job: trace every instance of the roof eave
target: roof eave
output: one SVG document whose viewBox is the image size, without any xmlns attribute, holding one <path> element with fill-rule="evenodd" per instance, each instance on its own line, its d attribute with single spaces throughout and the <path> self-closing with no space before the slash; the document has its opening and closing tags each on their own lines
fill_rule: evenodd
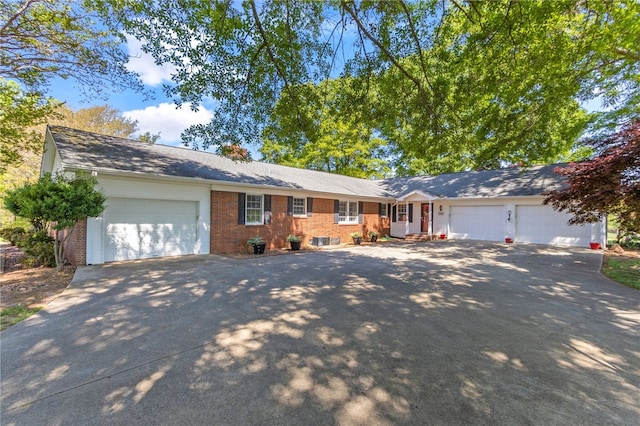
<svg viewBox="0 0 640 426">
<path fill-rule="evenodd" d="M 443 195 L 439 195 L 427 193 L 419 190 L 415 190 L 396 198 L 397 201 L 401 202 L 406 200 L 410 197 L 416 195 L 420 198 L 421 198 L 425 199 L 429 201 L 438 200 L 446 198 L 448 198 Z"/>
<path fill-rule="evenodd" d="M 480 200 L 492 200 L 505 199 L 528 198 L 537 198 L 544 197 L 544 194 L 539 194 L 517 195 L 513 195 L 504 195 L 482 196 L 465 196 L 447 197 L 443 197 L 448 201 L 456 201 L 463 200 L 467 201 Z"/>
<path fill-rule="evenodd" d="M 317 191 L 301 188 L 294 188 L 263 184 L 257 184 L 192 177 L 173 176 L 143 172 L 120 171 L 107 168 L 96 167 L 66 166 L 62 169 L 66 172 L 85 172 L 100 175 L 100 174 L 117 177 L 129 177 L 141 179 L 150 179 L 189 183 L 194 183 L 211 186 L 212 190 L 221 189 L 225 187 L 230 187 L 239 189 L 244 188 L 253 188 L 263 190 L 266 188 L 277 192 L 286 193 L 302 193 L 318 195 L 318 198 L 322 198 L 333 199 L 343 197 L 365 201 L 382 202 L 391 202 L 395 200 L 392 197 L 351 194 L 352 193 L 338 193 Z"/>
</svg>

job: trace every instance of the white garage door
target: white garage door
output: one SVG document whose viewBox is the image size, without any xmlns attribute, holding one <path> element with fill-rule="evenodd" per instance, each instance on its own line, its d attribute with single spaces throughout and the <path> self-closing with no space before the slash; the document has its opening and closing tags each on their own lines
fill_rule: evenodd
<svg viewBox="0 0 640 426">
<path fill-rule="evenodd" d="M 577 225 L 569 226 L 567 223 L 571 216 L 565 213 L 555 211 L 552 207 L 543 205 L 529 206 L 522 205 L 516 207 L 516 231 L 515 242 L 539 243 L 542 244 L 576 246 L 588 246 L 591 238 L 591 231 L 590 226 Z"/>
<path fill-rule="evenodd" d="M 104 215 L 105 228 L 104 261 L 124 260 L 188 254 L 196 253 L 197 225 L 197 203 L 188 201 L 147 200 L 140 199 L 108 198 Z"/>
<path fill-rule="evenodd" d="M 449 238 L 458 239 L 469 239 L 491 241 L 501 241 L 505 238 L 504 211 L 504 206 L 452 206 L 450 209 L 450 229 Z"/>
</svg>

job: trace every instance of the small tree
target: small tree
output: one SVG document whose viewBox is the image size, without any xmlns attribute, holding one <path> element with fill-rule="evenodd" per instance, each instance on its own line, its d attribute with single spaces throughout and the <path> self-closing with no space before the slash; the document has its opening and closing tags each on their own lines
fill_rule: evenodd
<svg viewBox="0 0 640 426">
<path fill-rule="evenodd" d="M 8 192 L 5 197 L 4 202 L 7 209 L 16 215 L 29 219 L 36 230 L 48 228 L 53 234 L 54 253 L 57 269 L 60 270 L 64 264 L 64 250 L 66 243 L 72 234 L 74 225 L 81 219 L 98 216 L 104 210 L 105 196 L 100 192 L 94 189 L 96 178 L 78 177 L 71 179 L 66 178 L 62 175 L 53 176 L 46 174 L 35 183 L 25 185 Z M 67 233 L 63 235 L 64 229 L 70 229 Z"/>
<path fill-rule="evenodd" d="M 615 216 L 622 232 L 618 234 L 618 239 L 625 233 L 640 232 L 640 119 L 629 123 L 612 135 L 590 141 L 597 154 L 592 160 L 581 163 L 570 164 L 566 167 L 556 169 L 556 173 L 566 176 L 568 184 L 565 188 L 548 193 L 544 203 L 553 205 L 554 209 L 571 213 L 574 217 L 568 222 L 573 224 L 594 223 L 604 215 L 611 214 Z"/>
</svg>

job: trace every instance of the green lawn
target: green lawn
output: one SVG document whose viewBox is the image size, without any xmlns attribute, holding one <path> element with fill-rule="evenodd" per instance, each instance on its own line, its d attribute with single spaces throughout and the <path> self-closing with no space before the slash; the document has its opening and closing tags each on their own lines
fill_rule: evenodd
<svg viewBox="0 0 640 426">
<path fill-rule="evenodd" d="M 633 288 L 640 289 L 640 258 L 630 257 L 624 257 L 606 256 L 603 268 L 603 274 L 615 281 L 624 284 Z"/>
<path fill-rule="evenodd" d="M 42 306 L 34 308 L 29 308 L 25 306 L 21 305 L 17 305 L 0 310 L 0 331 L 5 329 L 27 318 L 42 309 Z"/>
</svg>

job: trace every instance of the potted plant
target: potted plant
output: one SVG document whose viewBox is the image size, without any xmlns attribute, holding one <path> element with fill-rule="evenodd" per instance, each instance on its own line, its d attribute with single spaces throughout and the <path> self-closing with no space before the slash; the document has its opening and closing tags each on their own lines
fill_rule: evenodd
<svg viewBox="0 0 640 426">
<path fill-rule="evenodd" d="M 254 254 L 264 254 L 266 246 L 265 242 L 260 236 L 256 236 L 247 240 L 247 244 L 253 246 Z"/>
<path fill-rule="evenodd" d="M 379 233 L 375 231 L 369 231 L 369 238 L 372 243 L 377 241 Z"/>
<path fill-rule="evenodd" d="M 505 238 L 505 243 L 510 244 L 508 243 L 513 243 L 513 239 L 512 239 L 511 235 L 506 235 Z"/>
<path fill-rule="evenodd" d="M 287 240 L 290 244 L 291 250 L 294 251 L 300 250 L 301 246 L 302 236 L 298 236 L 291 234 L 287 237 Z"/>
<path fill-rule="evenodd" d="M 362 240 L 362 233 L 360 232 L 354 232 L 349 235 L 352 237 L 354 244 L 358 245 L 361 244 Z"/>
</svg>

